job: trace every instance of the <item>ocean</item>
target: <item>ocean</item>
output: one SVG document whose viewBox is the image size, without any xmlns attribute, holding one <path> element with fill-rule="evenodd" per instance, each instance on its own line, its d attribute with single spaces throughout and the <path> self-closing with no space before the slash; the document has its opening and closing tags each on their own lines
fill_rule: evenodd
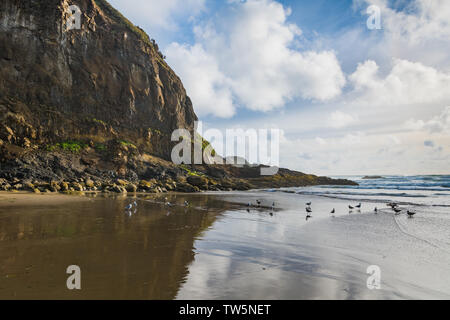
<svg viewBox="0 0 450 320">
<path fill-rule="evenodd" d="M 310 187 L 274 189 L 269 191 L 277 191 L 326 197 L 353 201 L 388 202 L 396 202 L 403 205 L 407 205 L 428 206 L 450 208 L 450 175 L 418 175 L 416 176 L 384 176 L 379 179 L 363 179 L 363 176 L 337 176 L 332 178 L 342 178 L 351 180 L 357 182 L 360 186 L 320 186 Z"/>
</svg>

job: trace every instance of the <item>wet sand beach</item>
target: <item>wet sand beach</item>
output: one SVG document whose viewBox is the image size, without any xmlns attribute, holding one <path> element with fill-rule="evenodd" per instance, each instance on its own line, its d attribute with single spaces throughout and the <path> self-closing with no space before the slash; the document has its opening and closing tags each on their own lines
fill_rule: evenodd
<svg viewBox="0 0 450 320">
<path fill-rule="evenodd" d="M 450 260 L 450 246 L 448 242 L 449 218 L 446 212 L 428 208 L 414 208 L 419 214 L 413 219 L 408 219 L 406 215 L 394 216 L 391 210 L 379 203 L 363 202 L 361 211 L 348 212 L 349 201 L 296 194 L 257 191 L 217 193 L 153 195 L 139 195 L 135 197 L 67 196 L 43 195 L 22 195 L 0 193 L 0 299 L 301 299 L 450 299 L 450 276 L 447 271 Z M 72 292 L 66 288 L 66 268 L 70 265 L 79 265 L 82 273 L 82 290 Z M 381 290 L 368 290 L 366 268 L 375 264 L 381 268 Z M 313 218 L 306 220 L 305 203 L 312 200 Z M 136 200 L 138 210 L 130 212 L 124 208 Z M 262 199 L 262 207 L 256 207 L 256 199 Z M 382 210 L 377 214 L 372 213 L 375 205 Z M 330 213 L 334 207 L 337 211 L 334 219 Z M 272 202 L 276 204 L 275 211 L 270 209 Z M 190 207 L 185 207 L 184 201 L 190 201 Z M 247 202 L 254 204 L 250 209 L 246 207 Z M 165 205 L 168 200 L 173 206 Z"/>
</svg>

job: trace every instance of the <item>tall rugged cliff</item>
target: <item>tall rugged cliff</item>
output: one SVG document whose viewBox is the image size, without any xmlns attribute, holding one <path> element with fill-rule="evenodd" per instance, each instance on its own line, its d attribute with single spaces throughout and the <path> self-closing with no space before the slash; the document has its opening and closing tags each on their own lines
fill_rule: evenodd
<svg viewBox="0 0 450 320">
<path fill-rule="evenodd" d="M 104 0 L 1 0 L 0 5 L 0 190 L 25 190 L 37 192 L 77 191 L 130 192 L 161 192 L 172 191 L 191 192 L 203 190 L 245 190 L 256 187 L 275 187 L 320 184 L 347 184 L 352 182 L 332 180 L 283 169 L 274 177 L 259 177 L 260 167 L 205 165 L 199 166 L 175 165 L 169 161 L 174 143 L 170 140 L 173 130 L 183 128 L 194 132 L 194 123 L 197 119 L 190 100 L 180 80 L 165 62 L 156 43 L 113 8 Z M 66 28 L 73 15 L 74 4 L 81 12 L 79 28 Z M 209 144 L 195 135 L 194 141 L 204 147 Z"/>
<path fill-rule="evenodd" d="M 180 80 L 165 62 L 156 45 L 143 31 L 132 24 L 104 0 L 1 0 L 0 5 L 0 138 L 2 142 L 25 149 L 70 140 L 91 140 L 95 143 L 116 139 L 131 142 L 147 152 L 168 159 L 171 151 L 170 135 L 173 130 L 179 128 L 193 129 L 196 118 L 191 102 Z M 67 21 L 71 16 L 69 5 L 77 5 L 81 10 L 81 29 L 67 30 Z"/>
</svg>

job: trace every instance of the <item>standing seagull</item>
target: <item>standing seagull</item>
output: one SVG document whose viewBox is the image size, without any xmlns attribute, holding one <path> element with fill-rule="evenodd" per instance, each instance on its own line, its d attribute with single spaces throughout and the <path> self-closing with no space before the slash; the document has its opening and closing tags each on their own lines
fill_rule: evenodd
<svg viewBox="0 0 450 320">
<path fill-rule="evenodd" d="M 393 208 L 393 209 L 396 215 L 400 214 L 402 211 L 402 210 L 396 207 Z"/>
<path fill-rule="evenodd" d="M 335 215 L 336 210 L 334 208 L 331 212 L 333 218 Z"/>
<path fill-rule="evenodd" d="M 186 207 L 190 207 L 188 206 L 190 205 L 188 201 L 185 201 L 184 204 Z"/>
<path fill-rule="evenodd" d="M 312 204 L 312 202 L 310 202 L 306 203 L 307 206 L 311 206 Z"/>
<path fill-rule="evenodd" d="M 354 207 L 350 205 L 348 206 L 351 211 L 352 209 L 353 211 Z"/>
<path fill-rule="evenodd" d="M 361 209 L 362 204 L 360 202 L 356 207 L 357 209 Z"/>
<path fill-rule="evenodd" d="M 274 210 L 275 206 L 275 202 L 273 202 L 272 205 L 271 209 Z"/>
<path fill-rule="evenodd" d="M 260 208 L 261 202 L 260 200 L 256 200 L 258 208 L 259 206 Z"/>
<path fill-rule="evenodd" d="M 376 206 L 374 210 L 375 214 L 379 213 L 378 212 L 378 210 Z"/>
<path fill-rule="evenodd" d="M 309 207 L 307 207 L 306 210 L 307 214 L 306 219 L 307 222 L 308 220 L 308 219 L 312 218 L 311 212 L 312 214 L 312 209 Z"/>
<path fill-rule="evenodd" d="M 417 212 L 413 212 L 408 210 L 407 213 L 409 218 L 413 218 L 413 217 L 416 213 Z"/>
</svg>

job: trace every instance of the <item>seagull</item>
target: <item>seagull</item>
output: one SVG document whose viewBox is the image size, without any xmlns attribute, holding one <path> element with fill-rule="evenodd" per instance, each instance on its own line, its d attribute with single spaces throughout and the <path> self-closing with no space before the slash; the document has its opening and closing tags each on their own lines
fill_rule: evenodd
<svg viewBox="0 0 450 320">
<path fill-rule="evenodd" d="M 273 202 L 272 205 L 271 209 L 273 210 L 275 207 L 275 202 Z"/>
<path fill-rule="evenodd" d="M 306 203 L 307 206 L 311 206 L 312 204 L 312 202 L 310 202 Z"/>
<path fill-rule="evenodd" d="M 362 205 L 360 202 L 356 207 L 356 208 L 360 209 Z"/>
<path fill-rule="evenodd" d="M 261 201 L 260 200 L 256 200 L 258 207 L 261 205 Z"/>
<path fill-rule="evenodd" d="M 334 208 L 331 212 L 331 213 L 333 216 L 333 218 L 336 211 Z"/>
<path fill-rule="evenodd" d="M 417 212 L 413 212 L 408 210 L 407 213 L 409 218 L 412 218 L 416 213 Z"/>
<path fill-rule="evenodd" d="M 137 207 L 137 203 L 136 200 L 132 203 L 128 204 L 125 208 L 127 210 L 131 210 L 133 207 Z"/>
<path fill-rule="evenodd" d="M 308 220 L 308 219 L 312 218 L 311 212 L 312 214 L 312 209 L 309 207 L 307 207 L 306 210 L 307 214 L 306 219 L 307 222 Z"/>
<path fill-rule="evenodd" d="M 189 202 L 187 201 L 185 201 L 184 204 L 187 208 L 189 206 Z"/>
<path fill-rule="evenodd" d="M 393 210 L 395 211 L 396 215 L 400 214 L 402 210 L 396 207 L 394 207 Z"/>
<path fill-rule="evenodd" d="M 350 205 L 349 204 L 349 209 L 352 210 L 354 209 L 354 207 Z"/>
<path fill-rule="evenodd" d="M 174 206 L 172 203 L 168 202 L 166 202 L 165 205 L 170 207 Z"/>
<path fill-rule="evenodd" d="M 395 203 L 390 203 L 386 205 L 389 206 L 393 209 L 399 205 Z"/>
<path fill-rule="evenodd" d="M 249 203 L 248 202 L 247 207 L 251 207 L 251 203 Z"/>
<path fill-rule="evenodd" d="M 379 213 L 378 212 L 377 206 L 374 210 L 375 214 Z"/>
</svg>

